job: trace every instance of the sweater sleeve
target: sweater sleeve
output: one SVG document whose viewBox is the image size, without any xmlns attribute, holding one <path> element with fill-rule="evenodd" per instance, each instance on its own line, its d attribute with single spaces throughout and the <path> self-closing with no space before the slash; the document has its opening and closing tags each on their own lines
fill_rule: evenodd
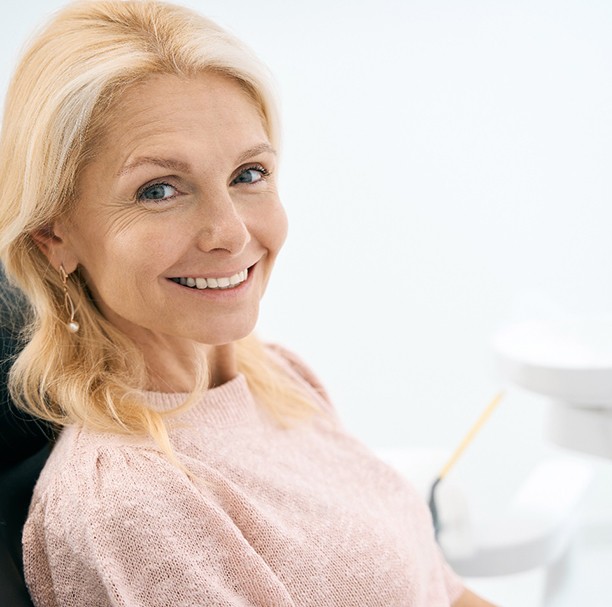
<svg viewBox="0 0 612 607">
<path fill-rule="evenodd" d="M 204 481 L 200 487 L 156 452 L 143 449 L 123 447 L 99 450 L 86 475 L 83 469 L 58 475 L 32 507 L 24 532 L 24 549 L 26 578 L 37 607 L 118 606 L 124 607 L 209 606 L 294 605 L 287 592 L 268 566 L 247 542 L 236 525 L 213 498 Z M 89 462 L 72 461 L 71 466 L 87 466 Z M 87 480 L 79 484 L 74 478 Z"/>
<path fill-rule="evenodd" d="M 464 584 L 461 578 L 455 573 L 447 562 L 441 550 L 439 550 L 439 557 L 441 561 L 442 571 L 443 571 L 444 583 L 448 596 L 452 605 L 461 597 L 465 590 Z"/>
</svg>

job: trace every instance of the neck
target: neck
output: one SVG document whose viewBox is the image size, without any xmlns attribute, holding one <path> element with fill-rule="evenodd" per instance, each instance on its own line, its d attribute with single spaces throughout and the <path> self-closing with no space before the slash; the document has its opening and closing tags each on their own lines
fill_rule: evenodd
<svg viewBox="0 0 612 607">
<path fill-rule="evenodd" d="M 207 357 L 209 373 L 209 388 L 221 385 L 234 378 L 238 372 L 236 353 L 234 343 L 213 347 Z"/>
<path fill-rule="evenodd" d="M 194 365 L 201 364 L 207 366 L 208 376 L 208 387 L 211 388 L 222 385 L 236 376 L 238 371 L 234 343 L 217 346 L 197 345 L 186 352 L 180 353 L 163 350 L 145 351 L 145 357 L 149 378 L 148 390 L 162 392 L 191 392 L 195 386 L 195 370 Z"/>
</svg>

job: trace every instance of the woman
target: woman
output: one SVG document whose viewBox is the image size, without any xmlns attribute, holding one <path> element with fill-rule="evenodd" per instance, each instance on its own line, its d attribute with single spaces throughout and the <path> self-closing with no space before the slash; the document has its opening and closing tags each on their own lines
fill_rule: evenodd
<svg viewBox="0 0 612 607">
<path fill-rule="evenodd" d="M 266 71 L 244 46 L 213 23 L 185 9 L 159 2 L 115 1 L 77 3 L 60 12 L 34 40 L 17 69 L 7 97 L 0 153 L 2 184 L 0 223 L 2 259 L 8 273 L 30 300 L 35 316 L 27 345 L 12 369 L 12 391 L 25 410 L 64 428 L 35 489 L 23 541 L 26 578 L 36 606 L 157 605 L 370 605 L 475 606 L 488 604 L 468 592 L 446 565 L 435 544 L 428 512 L 411 488 L 342 430 L 320 384 L 294 354 L 261 344 L 252 335 L 260 300 L 286 233 L 286 221 L 276 190 L 278 123 Z"/>
</svg>

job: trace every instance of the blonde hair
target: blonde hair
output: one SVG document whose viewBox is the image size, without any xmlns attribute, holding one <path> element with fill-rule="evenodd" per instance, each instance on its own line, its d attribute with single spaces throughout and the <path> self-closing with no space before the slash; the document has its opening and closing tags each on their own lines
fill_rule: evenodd
<svg viewBox="0 0 612 607">
<path fill-rule="evenodd" d="M 27 344 L 14 365 L 11 377 L 11 390 L 16 400 L 28 411 L 59 426 L 79 422 L 102 431 L 150 434 L 167 454 L 172 454 L 164 416 L 146 407 L 139 396 L 147 381 L 144 359 L 135 344 L 105 319 L 87 295 L 86 284 L 77 271 L 69 282 L 69 294 L 78 305 L 79 332 L 76 336 L 66 330 L 66 313 L 61 278 L 35 244 L 31 234 L 48 228 L 55 220 L 71 211 L 81 171 L 95 152 L 95 143 L 107 123 L 115 101 L 128 87 L 154 74 L 165 73 L 188 77 L 210 70 L 234 79 L 256 104 L 273 147 L 279 147 L 279 130 L 277 112 L 267 70 L 241 42 L 213 22 L 185 8 L 148 0 L 104 0 L 73 3 L 59 12 L 33 40 L 17 68 L 7 94 L 0 146 L 0 254 L 8 276 L 26 294 L 34 313 L 26 333 Z M 251 336 L 237 343 L 238 364 L 255 394 L 279 419 L 302 414 L 313 407 L 294 382 L 269 359 L 262 344 Z M 198 387 L 206 386 L 206 369 L 199 369 Z"/>
</svg>

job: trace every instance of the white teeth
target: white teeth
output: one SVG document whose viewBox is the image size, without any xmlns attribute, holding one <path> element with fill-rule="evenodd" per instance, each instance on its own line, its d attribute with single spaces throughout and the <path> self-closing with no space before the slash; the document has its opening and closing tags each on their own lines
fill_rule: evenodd
<svg viewBox="0 0 612 607">
<path fill-rule="evenodd" d="M 230 277 L 210 278 L 196 277 L 198 278 L 188 277 L 183 277 L 172 279 L 176 282 L 184 286 L 190 287 L 194 287 L 201 290 L 209 288 L 210 289 L 225 289 L 233 287 L 245 281 L 248 276 L 248 268 L 235 274 Z"/>
</svg>

